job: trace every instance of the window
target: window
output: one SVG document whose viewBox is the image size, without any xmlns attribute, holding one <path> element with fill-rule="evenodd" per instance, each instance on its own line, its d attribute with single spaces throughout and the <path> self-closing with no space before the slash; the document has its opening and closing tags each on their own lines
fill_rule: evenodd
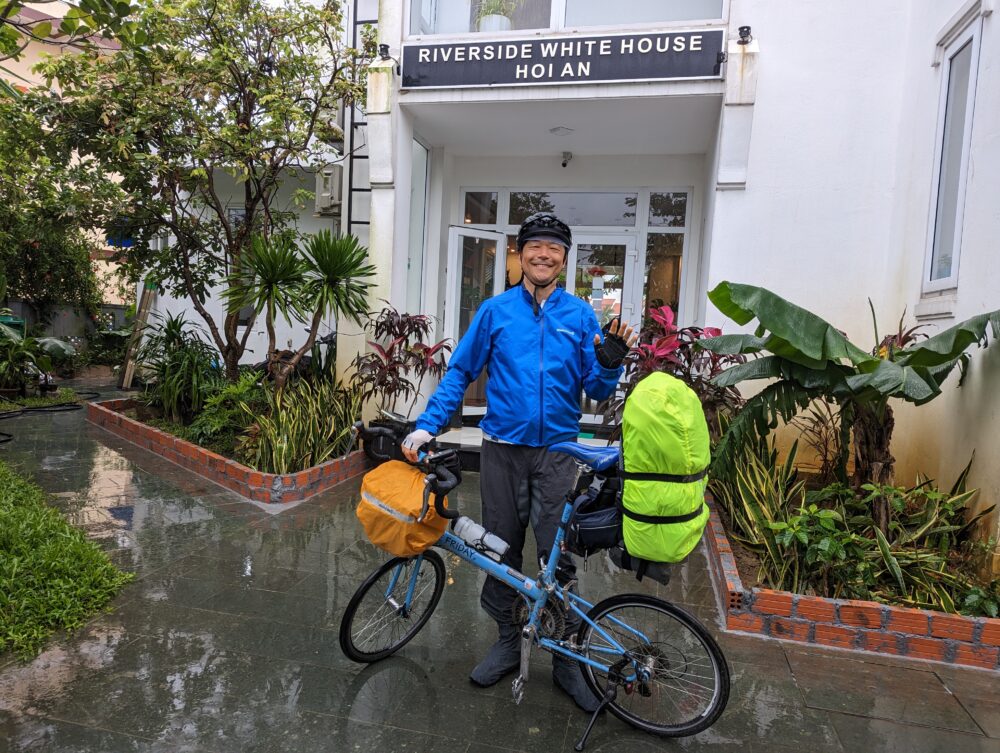
<svg viewBox="0 0 1000 753">
<path fill-rule="evenodd" d="M 421 311 L 421 291 L 423 280 L 426 202 L 428 177 L 428 150 L 414 138 L 412 142 L 412 165 L 410 193 L 409 232 L 410 244 L 408 252 L 407 269 L 406 311 Z"/>
<path fill-rule="evenodd" d="M 410 35 L 492 33 L 517 31 L 647 24 L 680 23 L 692 21 L 722 20 L 724 12 L 724 0 L 634 0 L 626 3 L 609 4 L 604 0 L 410 0 Z"/>
<path fill-rule="evenodd" d="M 635 227 L 635 210 L 637 199 L 637 193 L 557 192 L 512 192 L 510 196 L 509 224 L 518 225 L 533 213 L 544 211 L 553 213 L 571 226 L 590 226 Z"/>
<path fill-rule="evenodd" d="M 927 293 L 957 287 L 959 257 L 961 249 L 965 195 L 976 87 L 980 23 L 977 19 L 943 45 L 941 95 L 930 223 L 929 243 L 923 289 Z"/>
</svg>

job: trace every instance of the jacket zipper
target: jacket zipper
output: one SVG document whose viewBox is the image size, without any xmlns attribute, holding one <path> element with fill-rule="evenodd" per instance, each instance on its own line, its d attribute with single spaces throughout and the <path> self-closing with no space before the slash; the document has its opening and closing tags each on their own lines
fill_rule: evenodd
<svg viewBox="0 0 1000 753">
<path fill-rule="evenodd" d="M 539 366 L 539 413 L 538 417 L 539 423 L 538 439 L 540 447 L 543 444 L 543 422 L 544 410 L 543 406 L 544 400 L 544 333 L 545 331 L 543 318 L 545 312 L 539 311 L 540 341 Z"/>
</svg>

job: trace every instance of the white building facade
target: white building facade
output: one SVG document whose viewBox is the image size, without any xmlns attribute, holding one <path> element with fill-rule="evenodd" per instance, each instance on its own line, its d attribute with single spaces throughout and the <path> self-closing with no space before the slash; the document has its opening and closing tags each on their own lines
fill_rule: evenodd
<svg viewBox="0 0 1000 753">
<path fill-rule="evenodd" d="M 571 224 L 575 237 L 565 284 L 603 316 L 620 314 L 637 325 L 650 305 L 670 305 L 682 324 L 727 326 L 705 294 L 721 280 L 762 285 L 826 318 L 862 346 L 874 342 L 868 298 L 877 310 L 882 334 L 894 329 L 902 312 L 932 333 L 977 313 L 1000 308 L 1000 267 L 995 249 L 1000 227 L 1000 18 L 992 13 L 994 0 L 893 0 L 881 3 L 808 3 L 795 0 L 520 0 L 486 5 L 474 0 L 401 0 L 381 3 L 376 21 L 385 58 L 371 66 L 365 119 L 348 125 L 347 152 L 359 159 L 346 173 L 341 229 L 362 237 L 379 271 L 376 295 L 401 310 L 436 315 L 440 337 L 460 338 L 481 301 L 518 282 L 520 273 L 513 242 L 517 226 L 532 210 L 549 209 Z M 960 390 L 955 376 L 939 399 L 918 409 L 898 407 L 894 446 L 900 483 L 922 472 L 948 485 L 976 450 L 971 482 L 982 490 L 981 504 L 1000 502 L 1000 347 L 974 354 L 971 374 Z M 364 345 L 344 330 L 339 344 L 341 359 Z M 481 411 L 481 390 L 470 388 L 464 411 Z M 365 3 L 357 3 L 354 19 L 365 20 Z"/>
</svg>

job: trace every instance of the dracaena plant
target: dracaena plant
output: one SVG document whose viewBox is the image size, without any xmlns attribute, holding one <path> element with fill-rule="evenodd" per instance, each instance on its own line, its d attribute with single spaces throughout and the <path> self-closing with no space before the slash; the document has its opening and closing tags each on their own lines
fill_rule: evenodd
<svg viewBox="0 0 1000 753">
<path fill-rule="evenodd" d="M 720 418 L 735 411 L 743 402 L 739 392 L 734 386 L 719 387 L 712 381 L 728 367 L 745 362 L 745 357 L 738 355 L 722 355 L 696 348 L 695 344 L 704 339 L 719 336 L 722 330 L 711 327 L 676 327 L 674 311 L 668 305 L 649 309 L 638 343 L 626 357 L 623 390 L 603 403 L 605 424 L 620 426 L 625 400 L 641 379 L 655 372 L 665 372 L 680 379 L 693 389 L 700 399 L 713 438 L 719 434 Z"/>
<path fill-rule="evenodd" d="M 421 383 L 427 375 L 440 379 L 445 370 L 447 355 L 453 348 L 453 341 L 447 338 L 434 343 L 422 342 L 433 330 L 432 319 L 426 315 L 401 313 L 391 306 L 386 306 L 380 313 L 370 319 L 368 328 L 377 340 L 368 342 L 372 352 L 359 355 L 354 361 L 355 373 L 354 382 L 360 390 L 365 400 L 376 399 L 380 409 L 395 411 L 399 402 L 418 396 Z M 411 402 L 406 414 L 413 410 Z"/>
</svg>

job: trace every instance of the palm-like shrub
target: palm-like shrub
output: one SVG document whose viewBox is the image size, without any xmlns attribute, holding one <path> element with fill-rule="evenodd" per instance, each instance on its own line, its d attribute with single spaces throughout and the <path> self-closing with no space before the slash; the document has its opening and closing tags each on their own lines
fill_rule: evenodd
<svg viewBox="0 0 1000 753">
<path fill-rule="evenodd" d="M 230 313 L 251 305 L 257 314 L 265 313 L 268 336 L 269 370 L 274 378 L 276 389 L 281 389 L 304 355 L 314 347 L 323 318 L 334 315 L 360 324 L 367 311 L 368 279 L 374 275 L 375 268 L 367 262 L 367 251 L 354 236 L 334 236 L 329 230 L 323 230 L 309 238 L 301 251 L 285 236 L 255 237 L 239 268 L 230 277 L 230 288 L 224 293 Z M 290 358 L 278 358 L 274 325 L 278 314 L 288 322 L 299 321 L 308 323 L 308 336 L 304 344 L 292 353 Z"/>
</svg>

